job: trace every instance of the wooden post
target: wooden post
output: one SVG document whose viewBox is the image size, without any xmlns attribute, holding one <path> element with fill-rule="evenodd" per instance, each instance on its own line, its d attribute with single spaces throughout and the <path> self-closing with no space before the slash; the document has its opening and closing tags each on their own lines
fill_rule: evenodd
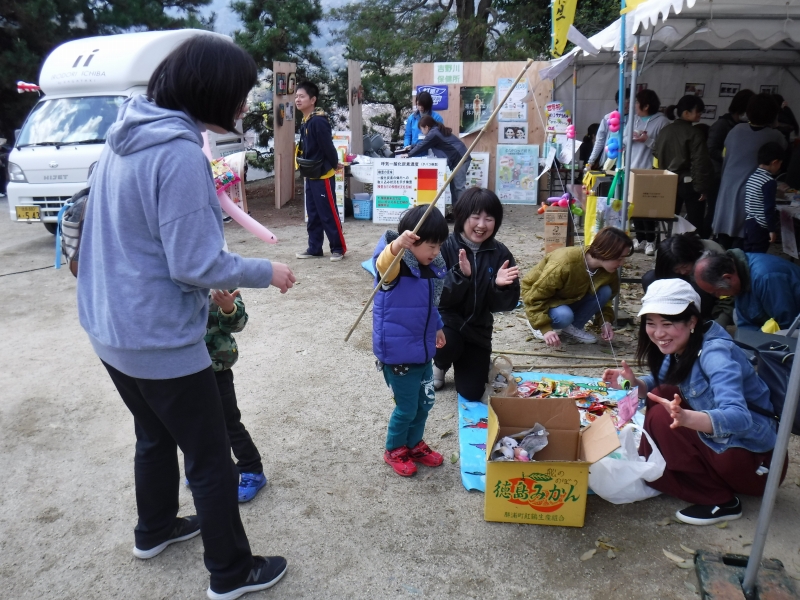
<svg viewBox="0 0 800 600">
<path fill-rule="evenodd" d="M 294 107 L 294 93 L 278 95 L 278 73 L 282 74 L 286 79 L 288 85 L 289 74 L 296 76 L 296 63 L 277 62 L 273 62 L 273 104 L 275 193 L 275 207 L 280 208 L 294 197 L 295 172 L 294 163 L 296 122 L 302 119 L 302 115 Z M 286 118 L 286 104 L 290 106 L 294 115 L 292 121 Z M 283 106 L 284 112 L 283 125 L 278 125 L 278 114 Z"/>
<path fill-rule="evenodd" d="M 351 139 L 351 154 L 363 154 L 363 126 L 362 105 L 363 95 L 361 77 L 361 67 L 360 62 L 352 60 L 348 60 L 348 84 L 349 124 L 352 136 Z M 352 178 L 349 180 L 349 190 L 351 197 L 356 193 L 360 193 L 364 191 L 364 184 Z"/>
</svg>

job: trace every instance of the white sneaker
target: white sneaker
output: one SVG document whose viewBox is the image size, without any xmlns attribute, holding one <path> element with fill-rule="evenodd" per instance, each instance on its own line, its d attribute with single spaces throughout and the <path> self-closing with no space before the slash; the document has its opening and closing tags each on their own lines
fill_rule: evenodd
<svg viewBox="0 0 800 600">
<path fill-rule="evenodd" d="M 636 239 L 634 239 L 633 242 L 633 252 L 643 252 L 644 250 L 644 243 L 643 243 Z"/>
<path fill-rule="evenodd" d="M 562 330 L 562 335 L 566 335 L 571 337 L 580 343 L 589 344 L 597 343 L 597 337 L 593 334 L 585 330 L 576 328 L 572 325 L 569 325 Z"/>
<path fill-rule="evenodd" d="M 655 244 L 651 242 L 647 242 L 644 251 L 645 255 L 650 256 L 654 256 L 656 251 Z"/>
<path fill-rule="evenodd" d="M 439 369 L 434 363 L 433 367 L 434 389 L 439 390 L 444 387 L 445 380 L 446 370 Z"/>
</svg>

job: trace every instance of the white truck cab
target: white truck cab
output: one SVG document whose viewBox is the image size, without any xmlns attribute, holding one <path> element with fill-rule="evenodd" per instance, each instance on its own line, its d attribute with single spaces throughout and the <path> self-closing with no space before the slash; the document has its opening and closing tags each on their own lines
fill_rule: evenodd
<svg viewBox="0 0 800 600">
<path fill-rule="evenodd" d="M 75 193 L 86 187 L 88 178 L 101 154 L 109 127 L 116 119 L 119 107 L 129 96 L 145 93 L 150 76 L 163 59 L 183 41 L 197 35 L 221 35 L 201 30 L 182 30 L 134 33 L 86 38 L 68 42 L 56 48 L 44 62 L 38 83 L 44 95 L 31 111 L 17 136 L 9 157 L 7 193 L 10 219 L 20 222 L 42 222 L 51 233 L 55 233 L 58 212 L 65 202 Z M 245 150 L 244 137 L 235 133 L 220 135 L 209 132 L 212 155 L 217 157 Z"/>
</svg>

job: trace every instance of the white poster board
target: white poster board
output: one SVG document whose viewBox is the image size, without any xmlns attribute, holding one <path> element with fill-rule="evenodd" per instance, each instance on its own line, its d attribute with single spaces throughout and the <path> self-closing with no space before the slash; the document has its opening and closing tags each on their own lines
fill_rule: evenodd
<svg viewBox="0 0 800 600">
<path fill-rule="evenodd" d="M 489 178 L 489 171 L 490 153 L 486 152 L 473 152 L 471 155 L 471 162 L 467 174 L 466 187 L 475 187 L 488 188 Z"/>
<path fill-rule="evenodd" d="M 430 203 L 434 199 L 439 188 L 443 187 L 446 177 L 447 159 L 413 158 L 402 159 L 380 158 L 373 160 L 373 223 L 397 224 L 402 213 L 412 206 Z M 437 207 L 444 215 L 446 199 L 444 194 L 437 203 Z"/>
<path fill-rule="evenodd" d="M 537 204 L 537 184 L 539 145 L 521 145 L 517 146 L 503 145 L 497 145 L 496 182 L 496 192 L 501 202 L 507 204 Z"/>
</svg>

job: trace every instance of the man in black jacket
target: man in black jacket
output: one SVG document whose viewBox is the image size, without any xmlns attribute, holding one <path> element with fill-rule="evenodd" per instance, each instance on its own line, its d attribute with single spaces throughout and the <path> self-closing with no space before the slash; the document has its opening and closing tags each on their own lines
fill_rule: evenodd
<svg viewBox="0 0 800 600">
<path fill-rule="evenodd" d="M 346 245 L 336 203 L 335 189 L 332 182 L 339 159 L 332 140 L 332 132 L 326 113 L 321 109 L 316 108 L 316 102 L 319 95 L 319 88 L 311 82 L 304 82 L 298 85 L 295 96 L 295 106 L 303 115 L 300 130 L 300 140 L 297 150 L 298 168 L 305 179 L 305 199 L 308 218 L 307 229 L 309 241 L 307 251 L 295 254 L 297 258 L 302 259 L 323 257 L 323 236 L 327 235 L 329 241 L 332 261 L 341 261 L 346 253 Z"/>
</svg>

